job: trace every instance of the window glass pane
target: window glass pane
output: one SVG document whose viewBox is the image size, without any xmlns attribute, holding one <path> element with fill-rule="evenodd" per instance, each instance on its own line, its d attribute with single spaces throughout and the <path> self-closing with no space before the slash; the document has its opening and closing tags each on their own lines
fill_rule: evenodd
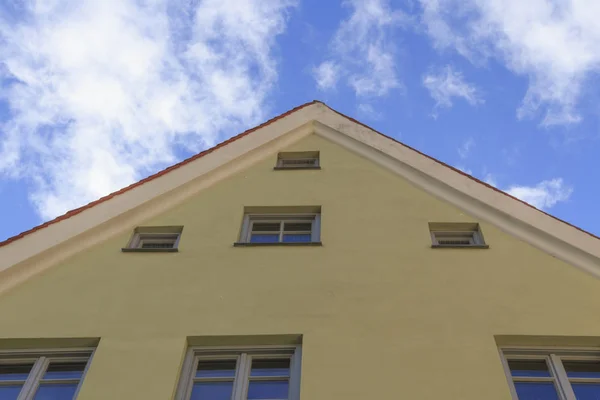
<svg viewBox="0 0 600 400">
<path fill-rule="evenodd" d="M 251 381 L 249 385 L 248 394 L 248 399 L 253 400 L 288 399 L 288 381 Z"/>
<path fill-rule="evenodd" d="M 508 360 L 508 364 L 511 371 L 511 376 L 543 377 L 549 377 L 551 376 L 549 371 L 545 360 Z"/>
<path fill-rule="evenodd" d="M 572 383 L 572 387 L 575 394 L 577 400 L 596 400 L 600 399 L 600 383 Z"/>
<path fill-rule="evenodd" d="M 174 242 L 155 242 L 143 241 L 142 244 L 141 248 L 148 249 L 174 248 Z"/>
<path fill-rule="evenodd" d="M 313 158 L 312 159 L 308 158 L 299 158 L 297 159 L 280 159 L 280 164 L 285 167 L 291 167 L 291 168 L 295 167 L 312 166 L 316 165 L 317 160 Z"/>
<path fill-rule="evenodd" d="M 588 360 L 584 361 L 563 361 L 563 365 L 567 373 L 568 378 L 569 377 L 596 378 L 600 378 L 600 360 Z"/>
<path fill-rule="evenodd" d="M 73 362 L 69 363 L 63 362 L 51 362 L 46 372 L 43 377 L 43 379 L 80 379 L 86 366 L 86 362 Z"/>
<path fill-rule="evenodd" d="M 38 388 L 35 395 L 34 400 L 72 400 L 77 388 L 77 384 L 41 384 Z"/>
<path fill-rule="evenodd" d="M 559 398 L 554 385 L 552 382 L 515 382 L 514 384 L 516 389 L 519 400 L 559 400 Z"/>
<path fill-rule="evenodd" d="M 283 242 L 291 243 L 296 242 L 300 243 L 311 242 L 311 234 L 284 234 L 283 237 Z"/>
<path fill-rule="evenodd" d="M 26 380 L 33 365 L 33 364 L 8 365 L 0 365 L 0 381 L 5 380 Z"/>
<path fill-rule="evenodd" d="M 252 224 L 252 231 L 255 232 L 279 232 L 280 228 L 280 222 L 266 223 L 260 222 L 256 222 Z"/>
<path fill-rule="evenodd" d="M 199 361 L 198 368 L 196 373 L 196 377 L 229 377 L 233 378 L 235 376 L 236 364 L 236 360 L 217 360 L 213 361 Z"/>
<path fill-rule="evenodd" d="M 22 386 L 23 385 L 11 385 L 9 386 L 0 386 L 0 400 L 16 400 L 21 390 Z"/>
<path fill-rule="evenodd" d="M 310 232 L 312 229 L 312 223 L 310 222 L 288 222 L 284 223 L 284 231 L 293 232 Z"/>
<path fill-rule="evenodd" d="M 194 384 L 190 400 L 230 400 L 231 398 L 233 386 L 233 382 L 199 382 Z"/>
<path fill-rule="evenodd" d="M 266 360 L 260 359 L 254 359 L 252 362 L 251 376 L 289 376 L 290 359 L 270 359 Z"/>
<path fill-rule="evenodd" d="M 443 245 L 471 245 L 472 243 L 473 242 L 469 239 L 451 238 L 437 238 L 438 244 Z"/>
<path fill-rule="evenodd" d="M 251 238 L 250 242 L 255 243 L 271 243 L 278 242 L 279 240 L 279 235 L 277 234 L 255 234 L 253 233 L 251 237 Z"/>
</svg>

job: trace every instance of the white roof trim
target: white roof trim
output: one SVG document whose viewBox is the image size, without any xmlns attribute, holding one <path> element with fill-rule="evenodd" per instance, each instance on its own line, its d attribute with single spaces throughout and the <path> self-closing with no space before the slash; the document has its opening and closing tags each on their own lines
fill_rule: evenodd
<svg viewBox="0 0 600 400">
<path fill-rule="evenodd" d="M 393 140 L 377 133 L 357 123 L 351 125 L 347 124 L 348 119 L 336 113 L 333 117 L 329 114 L 314 125 L 316 133 L 355 152 L 403 177 L 429 193 L 462 209 L 471 215 L 494 225 L 508 233 L 570 264 L 578 267 L 600 278 L 600 241 L 591 235 L 546 214 L 468 177 Z"/>
<path fill-rule="evenodd" d="M 400 175 L 430 193 L 463 209 L 470 214 L 492 224 L 538 248 L 586 271 L 600 277 L 600 241 L 591 235 L 552 217 L 470 178 L 339 113 L 320 103 L 313 103 L 268 124 L 202 157 L 92 207 L 78 214 L 34 232 L 0 248 L 0 276 L 7 279 L 0 283 L 0 292 L 70 256 L 129 228 L 182 202 L 199 191 L 257 162 L 313 132 L 345 147 Z"/>
<path fill-rule="evenodd" d="M 68 218 L 33 232 L 0 248 L 0 293 L 57 263 L 171 208 L 213 184 L 249 167 L 281 148 L 285 148 L 313 132 L 312 122 L 316 104 L 312 104 L 274 121 L 214 151 L 132 189 L 124 192 Z"/>
</svg>

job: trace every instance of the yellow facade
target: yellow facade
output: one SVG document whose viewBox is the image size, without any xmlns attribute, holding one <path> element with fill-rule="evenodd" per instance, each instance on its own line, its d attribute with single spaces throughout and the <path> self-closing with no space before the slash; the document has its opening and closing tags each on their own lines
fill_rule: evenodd
<svg viewBox="0 0 600 400">
<path fill-rule="evenodd" d="M 252 167 L 201 192 L 192 199 L 142 225 L 184 225 L 178 253 L 121 253 L 131 234 L 125 233 L 79 254 L 0 296 L 0 338 L 101 338 L 77 400 L 135 399 L 160 400 L 173 398 L 189 338 L 267 335 L 303 335 L 301 394 L 302 400 L 416 399 L 507 400 L 511 398 L 498 350 L 498 342 L 545 344 L 575 344 L 579 340 L 589 346 L 600 345 L 600 297 L 600 281 L 430 195 L 391 172 L 321 137 L 312 134 L 285 150 L 290 151 L 320 151 L 322 170 L 273 171 L 276 154 Z M 244 206 L 292 206 L 317 205 L 322 207 L 321 247 L 233 247 L 240 234 Z M 489 249 L 432 249 L 428 222 L 479 222 Z"/>
</svg>

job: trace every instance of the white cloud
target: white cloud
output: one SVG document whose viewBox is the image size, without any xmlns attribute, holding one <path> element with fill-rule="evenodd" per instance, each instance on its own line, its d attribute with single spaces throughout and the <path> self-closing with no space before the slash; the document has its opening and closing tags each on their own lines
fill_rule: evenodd
<svg viewBox="0 0 600 400">
<path fill-rule="evenodd" d="M 531 186 L 520 185 L 500 186 L 496 176 L 484 170 L 484 177 L 480 179 L 487 184 L 503 191 L 541 210 L 549 209 L 558 203 L 566 201 L 569 199 L 573 191 L 573 187 L 565 183 L 562 178 L 555 178 L 543 181 Z M 460 167 L 455 167 L 465 172 L 469 173 L 471 172 Z"/>
<path fill-rule="evenodd" d="M 470 104 L 475 105 L 483 102 L 478 90 L 475 86 L 470 84 L 465 81 L 462 73 L 453 69 L 449 64 L 436 73 L 430 73 L 423 76 L 423 84 L 428 90 L 431 96 L 436 102 L 436 109 L 442 107 L 448 108 L 452 106 L 452 98 L 462 98 Z"/>
<path fill-rule="evenodd" d="M 463 142 L 463 143 L 457 150 L 460 158 L 464 160 L 468 157 L 471 151 L 475 145 L 475 140 L 471 137 L 468 138 L 468 139 Z"/>
<path fill-rule="evenodd" d="M 423 21 L 436 46 L 441 49 L 452 48 L 476 64 L 480 64 L 490 57 L 496 58 L 512 71 L 529 79 L 529 86 L 517 114 L 520 118 L 536 116 L 539 112 L 543 113 L 542 125 L 570 124 L 580 122 L 581 116 L 577 107 L 585 81 L 593 74 L 600 71 L 600 26 L 597 22 L 597 17 L 600 13 L 600 2 L 593 0 L 574 0 L 558 2 L 554 0 L 420 0 L 423 8 Z"/>
<path fill-rule="evenodd" d="M 395 65 L 396 45 L 392 35 L 395 29 L 408 23 L 409 19 L 404 12 L 392 9 L 388 0 L 350 0 L 344 3 L 351 8 L 351 15 L 340 23 L 332 42 L 332 52 L 331 57 L 335 58 L 335 63 L 341 67 L 341 71 L 346 77 L 346 82 L 354 91 L 357 96 L 382 96 L 394 89 L 402 87 Z M 317 82 L 320 88 L 318 77 Z"/>
<path fill-rule="evenodd" d="M 357 108 L 357 112 L 360 117 L 367 118 L 373 120 L 379 120 L 383 118 L 383 117 L 382 113 L 376 110 L 372 105 L 365 103 L 360 103 Z"/>
<path fill-rule="evenodd" d="M 157 0 L 142 2 L 131 0 L 57 0 L 49 2 L 18 2 L 20 18 L 10 20 L 0 19 L 0 54 L 3 91 L 2 97 L 11 109 L 10 119 L 4 121 L 0 135 L 0 173 L 16 179 L 28 179 L 32 184 L 31 199 L 42 217 L 50 218 L 131 183 L 152 171 L 176 161 L 176 150 L 197 151 L 262 119 L 265 99 L 277 78 L 276 64 L 271 54 L 276 37 L 286 29 L 286 14 L 295 2 L 291 0 L 205 0 L 197 2 Z"/>
<path fill-rule="evenodd" d="M 532 186 L 516 185 L 512 185 L 508 187 L 500 187 L 495 176 L 490 173 L 486 173 L 483 179 L 484 182 L 528 203 L 541 210 L 548 209 L 560 202 L 567 201 L 570 197 L 573 191 L 572 187 L 564 182 L 562 178 L 556 178 L 542 181 Z"/>
<path fill-rule="evenodd" d="M 332 61 L 325 61 L 317 67 L 313 68 L 313 76 L 317 84 L 317 86 L 320 90 L 324 90 L 335 89 L 335 88 L 340 77 L 340 69 L 339 65 Z"/>
<path fill-rule="evenodd" d="M 556 203 L 568 200 L 573 191 L 573 188 L 565 184 L 561 178 L 555 178 L 555 179 L 543 181 L 534 186 L 512 186 L 505 190 L 509 194 L 522 200 L 540 209 L 547 209 L 553 207 Z"/>
</svg>

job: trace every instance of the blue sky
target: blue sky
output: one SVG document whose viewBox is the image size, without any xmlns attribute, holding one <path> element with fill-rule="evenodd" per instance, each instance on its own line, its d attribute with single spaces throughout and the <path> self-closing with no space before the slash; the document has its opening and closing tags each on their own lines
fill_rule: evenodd
<svg viewBox="0 0 600 400">
<path fill-rule="evenodd" d="M 596 212 L 598 169 L 595 162 L 599 149 L 598 72 L 600 68 L 600 26 L 593 17 L 600 14 L 600 3 L 593 0 L 486 0 L 354 0 L 341 2 L 310 0 L 112 0 L 96 1 L 66 0 L 14 1 L 0 4 L 0 241 L 146 176 L 300 104 L 317 99 L 417 149 L 465 171 L 556 216 L 596 234 L 600 234 L 600 214 Z"/>
</svg>

